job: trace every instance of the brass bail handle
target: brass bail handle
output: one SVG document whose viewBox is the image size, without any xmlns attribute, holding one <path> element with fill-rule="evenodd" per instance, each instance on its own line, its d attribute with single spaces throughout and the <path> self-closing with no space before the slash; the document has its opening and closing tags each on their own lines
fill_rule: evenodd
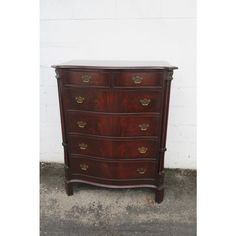
<svg viewBox="0 0 236 236">
<path fill-rule="evenodd" d="M 139 147 L 138 150 L 140 154 L 145 154 L 147 152 L 148 148 L 146 147 Z"/>
<path fill-rule="evenodd" d="M 88 167 L 88 165 L 86 164 L 80 164 L 80 167 L 83 171 L 87 171 Z"/>
<path fill-rule="evenodd" d="M 82 104 L 85 100 L 85 98 L 81 96 L 76 96 L 75 99 L 78 104 Z"/>
<path fill-rule="evenodd" d="M 135 85 L 136 84 L 141 84 L 143 80 L 143 77 L 139 76 L 140 75 L 136 75 L 132 77 L 132 79 Z"/>
<path fill-rule="evenodd" d="M 79 128 L 85 128 L 85 127 L 87 124 L 87 122 L 83 121 L 78 121 L 77 124 Z"/>
<path fill-rule="evenodd" d="M 142 175 L 143 174 L 146 172 L 146 168 L 137 168 L 137 172 Z"/>
<path fill-rule="evenodd" d="M 88 145 L 84 143 L 80 143 L 79 146 L 80 149 L 82 150 L 86 150 L 88 146 Z"/>
<path fill-rule="evenodd" d="M 88 74 L 85 74 L 81 76 L 82 82 L 85 83 L 89 83 L 91 81 L 92 77 L 92 76 Z"/>
<path fill-rule="evenodd" d="M 145 98 L 144 99 L 140 99 L 140 102 L 142 106 L 148 106 L 150 104 L 151 100 L 152 99 Z"/>
<path fill-rule="evenodd" d="M 141 131 L 147 131 L 148 127 L 149 129 L 149 124 L 143 123 L 144 124 L 139 124 L 139 127 Z"/>
</svg>

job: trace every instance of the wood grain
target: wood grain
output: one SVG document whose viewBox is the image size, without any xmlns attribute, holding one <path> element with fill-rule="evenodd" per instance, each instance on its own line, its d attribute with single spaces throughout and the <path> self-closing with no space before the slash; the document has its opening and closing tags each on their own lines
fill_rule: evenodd
<svg viewBox="0 0 236 236">
<path fill-rule="evenodd" d="M 99 186 L 116 188 L 141 187 L 155 188 L 155 200 L 159 203 L 163 200 L 164 194 L 164 156 L 166 140 L 170 91 L 170 84 L 175 67 L 164 64 L 153 64 L 140 66 L 130 63 L 122 67 L 120 63 L 106 64 L 92 63 L 85 65 L 81 61 L 55 66 L 57 75 L 62 128 L 65 163 L 65 181 L 67 195 L 73 195 L 73 183 L 86 183 Z"/>
</svg>

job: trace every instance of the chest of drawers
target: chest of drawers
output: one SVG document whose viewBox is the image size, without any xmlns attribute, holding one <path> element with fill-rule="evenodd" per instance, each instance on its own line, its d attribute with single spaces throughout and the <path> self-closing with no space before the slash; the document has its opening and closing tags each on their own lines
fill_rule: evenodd
<svg viewBox="0 0 236 236">
<path fill-rule="evenodd" d="M 155 201 L 159 203 L 163 200 L 164 192 L 164 155 L 166 148 L 166 138 L 170 88 L 173 72 L 177 68 L 163 62 L 121 62 L 111 61 L 107 62 L 95 61 L 73 61 L 64 64 L 52 66 L 56 71 L 56 76 L 58 83 L 58 89 L 64 152 L 65 172 L 65 183 L 67 195 L 73 195 L 73 184 L 82 183 L 105 187 L 118 188 L 148 187 L 155 189 Z"/>
</svg>

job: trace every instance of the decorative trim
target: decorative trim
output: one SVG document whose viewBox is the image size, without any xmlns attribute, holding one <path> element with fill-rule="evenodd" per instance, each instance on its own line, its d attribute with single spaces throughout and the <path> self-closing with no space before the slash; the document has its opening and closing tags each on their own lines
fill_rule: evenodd
<svg viewBox="0 0 236 236">
<path fill-rule="evenodd" d="M 118 189 L 127 188 L 140 188 L 144 187 L 158 189 L 158 186 L 154 185 L 145 184 L 129 185 L 118 185 L 102 184 L 93 182 L 84 180 L 76 179 L 77 180 L 73 179 L 75 180 L 70 180 L 66 181 L 67 184 L 72 183 L 83 183 L 96 186 L 101 187 L 105 187 Z"/>
<path fill-rule="evenodd" d="M 167 130 L 168 118 L 169 106 L 170 92 L 170 88 L 173 72 L 172 70 L 167 70 L 167 77 L 165 80 L 165 84 L 162 98 L 163 100 L 162 108 L 161 129 L 160 146 L 160 150 L 165 150 L 166 148 L 166 142 Z M 165 153 L 161 151 L 160 153 L 160 157 L 159 159 L 157 169 L 158 167 L 158 173 L 160 173 L 164 168 L 164 155 Z"/>
<path fill-rule="evenodd" d="M 58 69 L 55 70 L 56 75 L 55 76 L 57 80 L 61 78 L 60 77 Z"/>
<path fill-rule="evenodd" d="M 65 178 L 67 182 L 69 178 L 69 167 L 66 165 L 64 165 Z"/>
<path fill-rule="evenodd" d="M 157 176 L 156 185 L 157 183 L 158 188 L 162 187 L 164 183 L 164 179 L 165 175 L 164 171 L 160 171 Z"/>
<path fill-rule="evenodd" d="M 168 70 L 168 74 L 166 79 L 165 80 L 171 81 L 173 78 L 173 70 L 169 71 Z"/>
<path fill-rule="evenodd" d="M 107 178 L 97 177 L 90 175 L 78 173 L 72 173 L 72 176 L 79 177 L 91 178 L 92 179 L 96 181 L 97 180 L 106 181 L 119 182 L 121 183 L 127 181 L 150 181 L 154 183 L 155 182 L 155 178 L 142 178 L 126 179 L 128 178 L 120 179 L 115 179 Z"/>
<path fill-rule="evenodd" d="M 166 148 L 162 148 L 158 151 L 160 152 L 164 152 L 168 149 Z"/>
</svg>

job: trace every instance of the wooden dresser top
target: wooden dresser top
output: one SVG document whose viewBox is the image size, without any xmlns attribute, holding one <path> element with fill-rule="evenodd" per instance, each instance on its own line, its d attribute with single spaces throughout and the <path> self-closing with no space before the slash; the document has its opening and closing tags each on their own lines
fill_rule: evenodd
<svg viewBox="0 0 236 236">
<path fill-rule="evenodd" d="M 105 61 L 99 60 L 74 60 L 57 65 L 55 65 L 51 66 L 54 68 L 77 68 L 106 69 L 167 69 L 171 70 L 178 69 L 178 67 L 173 66 L 168 63 L 169 62 L 161 61 L 117 61 L 109 60 Z"/>
</svg>

